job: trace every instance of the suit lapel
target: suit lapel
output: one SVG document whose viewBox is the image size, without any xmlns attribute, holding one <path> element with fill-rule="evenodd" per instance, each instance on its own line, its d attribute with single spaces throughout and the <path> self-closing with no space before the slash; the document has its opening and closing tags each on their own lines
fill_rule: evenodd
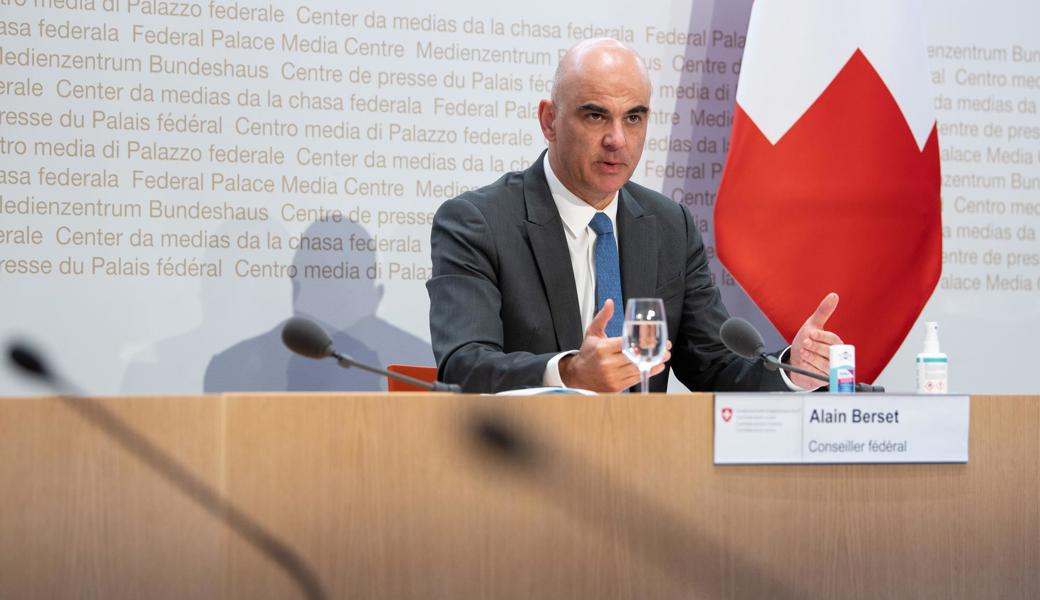
<svg viewBox="0 0 1040 600">
<path fill-rule="evenodd" d="M 656 217 L 643 212 L 642 208 L 629 192 L 623 187 L 619 193 L 619 205 L 617 213 L 618 238 L 623 297 L 626 303 L 628 298 L 645 297 L 654 297 L 656 292 L 658 247 L 656 234 Z"/>
<path fill-rule="evenodd" d="M 546 182 L 542 160 L 545 152 L 524 174 L 524 192 L 527 214 L 525 225 L 534 257 L 545 289 L 558 345 L 561 350 L 577 349 L 581 344 L 583 336 L 575 282 L 562 222 Z"/>
</svg>

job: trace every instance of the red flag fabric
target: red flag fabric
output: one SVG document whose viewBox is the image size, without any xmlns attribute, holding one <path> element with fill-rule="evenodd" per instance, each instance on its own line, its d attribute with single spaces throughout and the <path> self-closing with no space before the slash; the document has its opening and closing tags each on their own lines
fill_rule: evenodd
<svg viewBox="0 0 1040 600">
<path fill-rule="evenodd" d="M 939 150 L 935 122 L 930 110 L 923 30 L 913 2 L 758 2 L 753 9 L 729 150 L 715 209 L 716 241 L 721 261 L 788 341 L 828 291 L 839 292 L 840 304 L 826 327 L 857 348 L 857 378 L 873 382 L 900 346 L 936 286 L 941 273 L 941 213 Z M 777 44 L 791 43 L 795 36 L 778 34 L 801 16 L 804 27 L 793 51 L 777 50 Z M 778 76 L 775 62 L 787 60 L 790 77 Z M 920 60 L 898 60 L 909 48 L 918 48 Z M 806 84 L 810 90 L 777 90 L 786 81 L 789 85 Z M 837 4 L 854 10 L 836 17 Z M 825 31 L 814 42 L 814 27 Z M 763 19 L 783 20 L 781 26 Z"/>
</svg>

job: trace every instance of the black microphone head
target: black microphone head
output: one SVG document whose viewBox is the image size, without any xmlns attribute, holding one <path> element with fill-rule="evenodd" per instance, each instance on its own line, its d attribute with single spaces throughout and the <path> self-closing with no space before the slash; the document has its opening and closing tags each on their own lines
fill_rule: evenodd
<svg viewBox="0 0 1040 600">
<path fill-rule="evenodd" d="M 720 336 L 723 342 L 729 350 L 745 358 L 757 358 L 765 352 L 763 339 L 754 326 L 744 319 L 737 317 L 732 317 L 723 324 L 720 330 Z"/>
<path fill-rule="evenodd" d="M 307 319 L 299 317 L 293 317 L 286 321 L 282 329 L 282 342 L 293 352 L 309 358 L 320 359 L 331 355 L 333 351 L 333 344 L 327 333 L 317 324 Z"/>
<path fill-rule="evenodd" d="M 8 351 L 9 360 L 26 374 L 42 379 L 47 380 L 51 380 L 51 373 L 47 366 L 37 352 L 33 351 L 27 346 L 21 343 L 16 342 L 9 345 Z"/>
<path fill-rule="evenodd" d="M 521 467 L 528 468 L 536 466 L 538 458 L 538 449 L 533 439 L 503 416 L 479 412 L 471 417 L 471 433 L 478 449 L 486 455 L 515 467 Z"/>
</svg>

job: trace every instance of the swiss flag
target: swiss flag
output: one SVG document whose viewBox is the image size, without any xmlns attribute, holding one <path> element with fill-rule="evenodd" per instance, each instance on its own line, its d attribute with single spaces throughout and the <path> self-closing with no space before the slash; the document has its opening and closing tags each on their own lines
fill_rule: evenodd
<svg viewBox="0 0 1040 600">
<path fill-rule="evenodd" d="M 857 379 L 873 382 L 900 346 L 934 289 L 941 274 L 941 217 L 939 149 L 929 87 L 921 2 L 898 0 L 833 0 L 765 1 L 754 3 L 737 94 L 731 144 L 715 207 L 716 242 L 721 261 L 788 341 L 828 291 L 838 291 L 841 302 L 826 327 L 857 348 Z"/>
</svg>

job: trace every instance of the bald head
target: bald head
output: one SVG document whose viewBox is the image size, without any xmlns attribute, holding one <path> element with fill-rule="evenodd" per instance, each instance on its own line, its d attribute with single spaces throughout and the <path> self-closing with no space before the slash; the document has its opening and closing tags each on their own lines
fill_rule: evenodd
<svg viewBox="0 0 1040 600">
<path fill-rule="evenodd" d="M 561 59 L 555 73 L 550 97 L 554 104 L 559 104 L 568 86 L 574 85 L 574 78 L 586 73 L 603 70 L 612 71 L 623 71 L 641 76 L 646 85 L 649 97 L 650 83 L 649 74 L 641 58 L 637 52 L 616 39 L 610 38 L 596 38 L 582 41 L 569 49 Z"/>
<path fill-rule="evenodd" d="M 548 161 L 553 173 L 575 195 L 598 210 L 608 205 L 632 175 L 640 158 L 646 133 L 651 85 L 646 68 L 638 53 L 613 39 L 586 40 L 572 48 L 562 58 L 556 73 L 550 99 L 539 103 L 539 121 L 548 146 Z"/>
</svg>

